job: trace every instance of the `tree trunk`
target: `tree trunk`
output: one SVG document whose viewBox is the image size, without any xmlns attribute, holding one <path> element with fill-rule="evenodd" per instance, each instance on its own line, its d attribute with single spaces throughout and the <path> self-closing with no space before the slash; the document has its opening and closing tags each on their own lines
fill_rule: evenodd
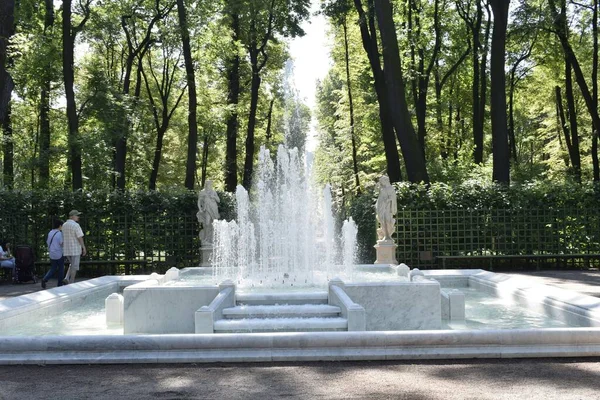
<svg viewBox="0 0 600 400">
<path fill-rule="evenodd" d="M 592 93 L 594 109 L 598 111 L 598 60 L 599 56 L 598 51 L 598 10 L 599 4 L 598 0 L 593 0 L 593 7 L 592 24 L 593 42 L 592 67 Z M 593 135 L 592 151 L 593 169 L 593 178 L 595 182 L 600 182 L 600 167 L 598 153 L 598 129 Z M 592 133 L 596 130 L 592 129 Z"/>
<path fill-rule="evenodd" d="M 49 155 L 51 138 L 50 125 L 50 119 L 49 115 L 50 107 L 51 73 L 50 70 L 52 69 L 50 58 L 46 65 L 45 73 L 40 94 L 40 126 L 39 149 L 39 186 L 42 188 L 47 188 L 49 184 L 50 168 L 50 153 Z M 47 46 L 52 39 L 51 33 L 54 23 L 54 9 L 52 0 L 45 0 L 45 9 L 44 32 L 44 42 Z"/>
<path fill-rule="evenodd" d="M 383 141 L 387 167 L 387 174 L 391 182 L 397 182 L 402 180 L 400 164 L 390 107 L 388 103 L 388 95 L 385 86 L 385 80 L 380 61 L 380 57 L 377 44 L 377 32 L 375 26 L 375 19 L 372 0 L 368 0 L 368 8 L 369 6 L 368 19 L 365 13 L 360 0 L 354 0 L 355 6 L 359 14 L 359 22 L 363 47 L 367 54 L 373 75 L 374 83 L 379 109 L 379 114 Z"/>
<path fill-rule="evenodd" d="M 437 60 L 439 51 L 441 47 L 441 41 L 442 37 L 439 16 L 439 0 L 434 0 L 434 30 L 435 34 L 434 43 L 434 47 L 427 67 L 425 70 L 425 52 L 420 48 L 418 52 L 419 57 L 418 77 L 416 103 L 416 112 L 418 129 L 417 134 L 422 150 L 425 154 L 426 140 L 426 126 L 427 104 L 427 99 L 430 77 L 434 66 Z M 416 16 L 416 22 L 418 29 L 417 31 L 420 36 L 421 29 L 420 17 Z"/>
<path fill-rule="evenodd" d="M 598 132 L 593 132 L 592 145 L 592 149 L 593 171 L 593 176 L 594 182 L 596 182 L 600 181 L 600 171 L 598 155 Z"/>
<path fill-rule="evenodd" d="M 514 98 L 515 86 L 513 83 L 512 74 L 511 76 L 509 88 L 509 115 L 508 119 L 509 123 L 508 132 L 510 149 L 514 163 L 518 165 L 518 161 L 516 145 L 516 140 L 514 124 Z"/>
<path fill-rule="evenodd" d="M 196 163 L 198 135 L 197 128 L 197 103 L 194 68 L 191 53 L 189 32 L 187 24 L 187 19 L 185 7 L 183 0 L 177 0 L 177 7 L 181 32 L 188 90 L 189 101 L 188 122 L 189 126 L 187 159 L 186 168 L 185 187 L 190 190 L 194 190 L 194 184 L 196 173 Z"/>
<path fill-rule="evenodd" d="M 9 104 L 11 100 L 11 94 L 14 87 L 14 83 L 6 68 L 9 66 L 9 60 L 7 52 L 10 37 L 14 34 L 14 16 L 15 0 L 2 0 L 0 3 L 0 126 L 4 126 L 5 121 L 9 114 Z"/>
<path fill-rule="evenodd" d="M 126 52 L 123 83 L 123 87 L 122 91 L 125 99 L 129 97 L 133 65 L 136 59 L 141 60 L 148 49 L 150 44 L 154 25 L 168 14 L 175 5 L 171 4 L 162 9 L 158 9 L 146 28 L 145 35 L 141 41 L 134 43 L 127 25 L 127 21 L 132 16 L 121 16 L 121 25 L 126 37 L 127 43 L 127 48 L 123 54 Z M 121 122 L 121 130 L 117 135 L 115 142 L 115 155 L 114 164 L 116 177 L 116 189 L 125 190 L 126 178 L 127 143 L 130 126 L 128 115 L 123 115 Z M 141 68 L 138 68 L 138 73 L 134 95 L 136 101 L 140 92 L 139 88 Z M 133 33 L 134 37 L 136 31 L 134 26 Z"/>
<path fill-rule="evenodd" d="M 510 184 L 510 154 L 508 144 L 508 131 L 507 127 L 505 73 L 504 69 L 505 65 L 505 55 L 506 33 L 508 18 L 508 12 L 510 0 L 490 0 L 491 5 L 494 16 L 494 25 L 492 37 L 491 58 L 491 64 L 490 68 L 492 85 L 491 90 L 491 116 L 493 148 L 493 180 L 500 183 L 506 184 Z"/>
<path fill-rule="evenodd" d="M 239 100 L 240 90 L 240 58 L 236 50 L 232 56 L 228 63 L 227 69 L 228 87 L 228 91 L 227 104 L 231 111 L 227 119 L 226 148 L 225 177 L 225 189 L 229 192 L 235 192 L 237 184 L 237 147 L 238 125 L 238 113 L 237 109 Z M 239 16 L 235 13 L 231 13 L 231 28 L 233 33 L 232 40 L 234 43 L 238 41 L 240 36 Z"/>
<path fill-rule="evenodd" d="M 15 29 L 14 24 L 14 12 L 15 4 L 14 0 L 5 0 L 0 2 L 0 128 L 2 132 L 3 140 L 3 182 L 4 188 L 11 190 L 14 186 L 14 165 L 13 138 L 11 116 L 11 96 L 14 85 L 12 78 L 7 70 L 11 62 L 7 54 L 7 49 L 10 37 L 14 34 Z"/>
<path fill-rule="evenodd" d="M 442 95 L 442 90 L 446 82 L 456 71 L 462 63 L 468 56 L 471 50 L 470 44 L 461 56 L 448 70 L 442 77 L 440 77 L 439 64 L 436 58 L 435 81 L 436 105 L 436 116 L 437 128 L 441 135 L 444 136 L 444 128 L 442 114 L 442 103 L 441 99 Z M 441 155 L 442 159 L 447 159 L 450 148 L 450 135 L 452 135 L 451 129 L 446 136 L 445 144 L 442 148 Z M 452 93 L 454 84 L 453 82 L 450 90 L 450 94 L 449 98 L 452 98 Z M 450 116 L 450 121 L 451 123 L 452 104 L 449 104 Z"/>
<path fill-rule="evenodd" d="M 439 67 L 439 63 L 440 62 L 436 61 L 436 67 L 434 73 L 435 100 L 436 122 L 436 128 L 439 134 L 443 137 L 444 135 L 444 131 L 442 113 L 442 95 L 441 80 Z M 445 158 L 443 154 L 441 158 Z M 444 151 L 442 148 L 442 154 Z"/>
<path fill-rule="evenodd" d="M 4 187 L 7 189 L 12 190 L 14 186 L 14 163 L 13 140 L 13 136 L 11 116 L 11 104 L 10 101 L 7 105 L 5 114 L 2 122 L 3 140 L 4 144 L 3 145 L 3 169 Z"/>
<path fill-rule="evenodd" d="M 258 56 L 257 52 L 251 50 L 250 59 L 252 68 L 251 89 L 250 106 L 247 130 L 247 134 L 245 144 L 245 156 L 243 180 L 243 185 L 249 192 L 252 184 L 253 167 L 255 148 L 255 136 L 256 116 L 258 104 L 258 100 L 261 81 L 260 72 L 258 66 Z"/>
<path fill-rule="evenodd" d="M 555 94 L 557 129 L 557 137 L 559 142 L 559 146 L 562 150 L 563 146 L 563 141 L 562 137 L 564 135 L 567 148 L 568 152 L 568 156 L 562 156 L 565 167 L 570 168 L 570 149 L 571 145 L 570 140 L 570 135 L 565 132 L 568 128 L 566 122 L 566 118 L 564 114 L 561 92 L 560 86 L 555 86 Z"/>
<path fill-rule="evenodd" d="M 129 119 L 127 113 L 124 111 L 121 122 L 121 128 L 115 139 L 115 156 L 114 165 L 116 177 L 116 188 L 121 190 L 125 189 L 126 178 L 125 173 L 127 150 L 127 139 L 130 127 Z M 124 99 L 127 100 L 130 92 L 131 76 L 133 65 L 137 51 L 134 50 L 130 41 L 128 39 L 128 50 L 129 52 L 125 60 L 124 76 L 123 83 L 123 90 Z M 123 30 L 126 30 L 124 19 L 122 21 Z"/>
<path fill-rule="evenodd" d="M 480 87 L 478 103 L 479 110 L 478 111 L 478 119 L 476 129 L 480 133 L 481 145 L 483 146 L 485 128 L 485 112 L 487 97 L 487 57 L 489 46 L 489 41 L 491 22 L 491 16 L 489 12 L 489 2 L 486 2 L 487 19 L 485 25 L 485 30 L 484 41 L 482 45 L 483 49 L 479 65 L 480 66 L 479 81 Z M 483 147 L 482 148 L 481 156 L 483 162 Z"/>
<path fill-rule="evenodd" d="M 271 139 L 272 133 L 272 118 L 273 108 L 275 100 L 273 97 L 270 101 L 268 114 L 267 119 L 266 135 L 265 136 L 266 144 L 268 145 Z"/>
<path fill-rule="evenodd" d="M 201 186 L 204 187 L 206 181 L 207 175 L 207 170 L 209 151 L 209 134 L 205 132 L 203 143 L 202 154 L 201 177 Z"/>
<path fill-rule="evenodd" d="M 344 32 L 345 59 L 347 92 L 349 103 L 350 134 L 352 147 L 353 170 L 354 172 L 356 189 L 356 193 L 360 195 L 360 184 L 358 172 L 357 151 L 356 141 L 354 129 L 354 108 L 352 95 L 350 74 L 349 57 L 349 51 L 346 20 L 344 20 L 342 24 Z"/>
<path fill-rule="evenodd" d="M 581 164 L 579 143 L 578 132 L 577 115 L 573 90 L 571 66 L 567 59 L 565 59 L 565 92 L 567 100 L 569 120 L 570 125 L 571 141 L 570 157 L 576 181 L 580 183 L 581 181 Z"/>
<path fill-rule="evenodd" d="M 72 177 L 72 189 L 75 191 L 83 188 L 82 179 L 82 164 L 81 153 L 79 143 L 79 120 L 77 112 L 74 90 L 74 36 L 72 32 L 71 11 L 71 0 L 63 0 L 63 10 L 62 14 L 63 18 L 62 26 L 63 46 L 63 73 L 65 89 L 66 105 L 66 111 L 68 122 L 68 133 L 69 161 Z"/>
<path fill-rule="evenodd" d="M 572 155 L 573 148 L 571 140 L 571 136 L 569 130 L 566 120 L 566 116 L 565 116 L 560 86 L 555 86 L 555 96 L 556 102 L 557 116 L 559 120 L 559 124 L 564 137 L 566 146 L 569 154 L 568 160 L 572 163 L 573 156 Z M 559 141 L 562 146 L 562 141 L 560 141 L 560 134 L 559 136 Z M 566 164 L 569 165 L 569 163 Z"/>
<path fill-rule="evenodd" d="M 162 155 L 162 152 L 164 136 L 166 129 L 161 128 L 157 132 L 157 141 L 155 147 L 155 149 L 153 161 L 153 165 L 149 182 L 149 190 L 156 190 L 156 185 L 160 163 Z"/>
<path fill-rule="evenodd" d="M 480 76 L 479 53 L 481 47 L 480 32 L 482 20 L 482 10 L 480 0 L 476 0 L 477 10 L 476 22 L 472 27 L 473 42 L 472 65 L 473 71 L 472 94 L 473 99 L 472 110 L 472 124 L 474 143 L 474 162 L 480 165 L 483 161 L 483 154 L 484 134 L 483 130 L 479 129 L 481 125 L 480 106 Z"/>
<path fill-rule="evenodd" d="M 564 13 L 559 14 L 556 10 L 556 0 L 549 0 L 550 9 L 553 19 L 555 29 L 554 31 L 561 43 L 566 59 L 568 59 L 574 73 L 583 98 L 584 98 L 587 109 L 592 119 L 594 131 L 593 135 L 597 135 L 600 130 L 600 118 L 596 104 L 590 92 L 586 81 L 577 58 L 568 39 L 566 28 L 566 14 Z M 561 8 L 565 8 L 564 4 L 566 0 L 561 0 Z"/>
<path fill-rule="evenodd" d="M 375 0 L 374 3 L 380 32 L 383 51 L 385 84 L 388 90 L 390 111 L 396 132 L 398 136 L 405 162 L 409 182 L 422 182 L 429 183 L 429 178 L 427 172 L 424 155 L 418 141 L 411 121 L 405 96 L 405 91 L 395 26 L 392 13 L 392 8 L 389 0 Z"/>
</svg>

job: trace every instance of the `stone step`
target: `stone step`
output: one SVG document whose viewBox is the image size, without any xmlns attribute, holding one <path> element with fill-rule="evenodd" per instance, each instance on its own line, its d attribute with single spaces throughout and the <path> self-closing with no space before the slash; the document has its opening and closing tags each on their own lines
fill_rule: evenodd
<svg viewBox="0 0 600 400">
<path fill-rule="evenodd" d="M 268 332 L 289 332 L 312 331 L 346 331 L 348 326 L 347 319 L 339 317 L 335 318 L 259 318 L 237 319 L 222 319 L 214 322 L 214 333 L 233 333 Z"/>
<path fill-rule="evenodd" d="M 236 300 L 238 304 L 243 305 L 294 305 L 317 304 L 328 304 L 328 293 L 324 291 L 322 292 L 294 292 L 290 293 L 282 292 L 260 293 L 236 293 Z"/>
<path fill-rule="evenodd" d="M 223 317 L 229 319 L 252 318 L 266 318 L 270 317 L 287 318 L 300 317 L 298 318 L 321 317 L 338 317 L 341 312 L 340 307 L 323 304 L 307 304 L 303 305 L 244 305 L 223 309 Z"/>
</svg>

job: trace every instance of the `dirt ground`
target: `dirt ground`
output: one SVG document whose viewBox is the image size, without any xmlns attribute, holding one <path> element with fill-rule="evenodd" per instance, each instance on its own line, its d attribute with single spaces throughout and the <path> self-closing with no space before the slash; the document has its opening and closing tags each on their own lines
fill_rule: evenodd
<svg viewBox="0 0 600 400">
<path fill-rule="evenodd" d="M 245 364 L 123 365 L 43 366 L 26 366 L 0 367 L 0 399 L 22 400 L 45 399 L 91 399 L 95 400 L 138 399 L 263 399 L 283 398 L 298 399 L 478 399 L 545 399 L 600 399 L 600 358 L 588 359 L 544 359 L 393 362 L 334 362 L 291 364 Z"/>
</svg>

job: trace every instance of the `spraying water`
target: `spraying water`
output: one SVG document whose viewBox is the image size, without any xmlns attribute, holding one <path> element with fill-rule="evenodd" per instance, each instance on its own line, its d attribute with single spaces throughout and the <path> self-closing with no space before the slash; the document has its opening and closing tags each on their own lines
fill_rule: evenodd
<svg viewBox="0 0 600 400">
<path fill-rule="evenodd" d="M 349 219 L 345 220 L 342 227 L 342 246 L 343 262 L 344 270 L 350 273 L 350 278 L 352 279 L 354 270 L 351 266 L 355 263 L 357 248 L 357 238 L 358 230 L 357 226 L 351 216 Z"/>
<path fill-rule="evenodd" d="M 213 273 L 217 281 L 232 279 L 240 286 L 281 287 L 326 285 L 327 281 L 335 276 L 350 276 L 354 259 L 336 260 L 336 248 L 330 186 L 326 186 L 321 196 L 310 188 L 311 169 L 295 149 L 288 149 L 281 145 L 277 152 L 276 162 L 272 161 L 269 150 L 261 146 L 252 204 L 245 189 L 241 185 L 236 189 L 237 221 L 214 221 Z M 344 247 L 357 243 L 349 238 L 344 240 Z"/>
</svg>

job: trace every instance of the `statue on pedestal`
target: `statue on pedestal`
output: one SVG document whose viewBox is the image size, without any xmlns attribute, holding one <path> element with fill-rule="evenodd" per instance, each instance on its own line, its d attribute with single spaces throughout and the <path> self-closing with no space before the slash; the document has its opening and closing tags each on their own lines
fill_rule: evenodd
<svg viewBox="0 0 600 400">
<path fill-rule="evenodd" d="M 199 192 L 198 199 L 198 207 L 199 211 L 197 213 L 198 222 L 201 224 L 201 228 L 199 236 L 203 247 L 211 245 L 213 237 L 213 220 L 221 218 L 218 209 L 218 205 L 220 199 L 216 191 L 213 189 L 211 180 L 207 180 L 203 189 Z"/>
<path fill-rule="evenodd" d="M 376 214 L 380 227 L 377 231 L 379 240 L 391 242 L 395 227 L 395 216 L 397 212 L 397 200 L 395 190 L 391 184 L 387 176 L 382 176 L 379 180 L 379 185 L 380 189 L 376 204 Z"/>
<path fill-rule="evenodd" d="M 397 212 L 397 200 L 395 190 L 391 184 L 387 176 L 382 176 L 379 180 L 379 195 L 376 202 L 376 216 L 380 226 L 377 232 L 379 240 L 375 246 L 377 258 L 374 264 L 389 264 L 398 265 L 396 258 L 395 253 L 397 246 L 392 239 L 392 235 L 395 230 L 395 215 Z"/>
</svg>

